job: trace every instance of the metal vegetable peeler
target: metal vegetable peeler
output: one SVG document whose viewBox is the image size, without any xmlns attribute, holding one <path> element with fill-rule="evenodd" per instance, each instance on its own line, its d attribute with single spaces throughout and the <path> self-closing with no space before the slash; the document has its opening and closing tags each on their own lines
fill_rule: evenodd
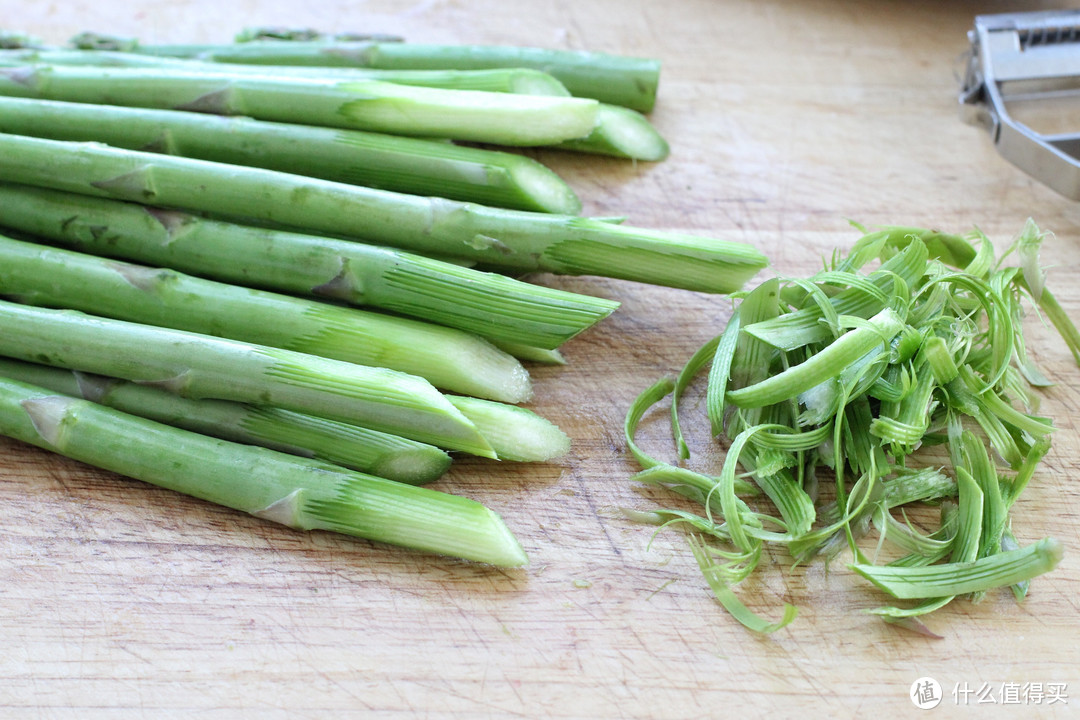
<svg viewBox="0 0 1080 720">
<path fill-rule="evenodd" d="M 960 97 L 962 117 L 970 123 L 986 126 L 1001 156 L 1066 197 L 1080 201 L 1080 10 L 1055 11 L 1013 13 L 976 16 L 973 30 L 968 33 L 971 47 Z"/>
</svg>

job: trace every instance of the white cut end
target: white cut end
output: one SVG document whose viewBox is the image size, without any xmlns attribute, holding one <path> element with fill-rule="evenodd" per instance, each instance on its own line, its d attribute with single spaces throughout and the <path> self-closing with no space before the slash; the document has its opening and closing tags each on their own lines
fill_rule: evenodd
<svg viewBox="0 0 1080 720">
<path fill-rule="evenodd" d="M 580 200 L 567 183 L 543 165 L 531 161 L 514 163 L 510 171 L 514 181 L 542 211 L 556 214 L 577 215 L 582 207 Z"/>
</svg>

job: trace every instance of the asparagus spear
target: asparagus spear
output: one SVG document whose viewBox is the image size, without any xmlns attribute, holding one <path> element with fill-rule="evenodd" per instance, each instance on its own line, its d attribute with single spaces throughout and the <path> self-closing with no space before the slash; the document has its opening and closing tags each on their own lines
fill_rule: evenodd
<svg viewBox="0 0 1080 720">
<path fill-rule="evenodd" d="M 515 209 L 575 214 L 582 208 L 576 195 L 562 179 L 538 162 L 520 155 L 428 140 L 373 133 L 252 120 L 248 118 L 220 118 L 207 114 L 6 97 L 0 97 L 0 132 L 62 140 L 99 141 L 113 146 L 251 166 L 417 195 L 429 195 Z"/>
<path fill-rule="evenodd" d="M 86 252 L 129 259 L 151 265 L 171 268 L 224 281 L 376 307 L 478 334 L 499 342 L 522 343 L 550 350 L 607 316 L 619 303 L 535 285 L 407 253 L 345 241 L 216 222 L 180 212 L 149 209 L 139 205 L 57 191 L 0 183 L 0 225 L 47 237 Z"/>
<path fill-rule="evenodd" d="M 272 65 L 303 65 L 400 69 L 476 69 L 500 67 L 529 67 L 544 70 L 559 79 L 573 95 L 592 98 L 648 113 L 654 107 L 661 63 L 656 60 L 590 52 L 576 52 L 523 47 L 470 45 L 430 45 L 406 43 L 292 42 L 254 41 L 229 45 L 133 45 L 130 51 L 160 56 L 178 57 L 218 62 Z"/>
<path fill-rule="evenodd" d="M 641 229 L 578 217 L 497 209 L 440 199 L 418 197 L 294 176 L 289 174 L 92 145 L 0 134 L 0 173 L 7 181 L 189 210 L 249 218 L 257 222 L 399 246 L 442 256 L 459 257 L 518 272 L 542 270 L 565 274 L 595 274 L 709 292 L 733 292 L 765 265 L 765 256 L 747 244 Z"/>
<path fill-rule="evenodd" d="M 547 145 L 588 135 L 596 124 L 597 102 L 580 98 L 524 95 L 408 86 L 374 80 L 327 80 L 232 73 L 209 74 L 180 69 L 29 65 L 0 69 L 0 95 L 193 111 L 225 115 L 245 115 L 259 119 L 276 121 L 519 146 Z"/>
<path fill-rule="evenodd" d="M 124 52 L 82 50 L 49 50 L 24 49 L 20 50 L 0 50 L 0 66 L 18 66 L 34 64 L 70 66 L 75 65 L 126 68 L 157 68 L 187 70 L 208 74 L 243 74 L 343 80 L 376 80 L 401 84 L 445 89 L 511 93 L 530 95 L 569 96 L 569 92 L 556 78 L 542 71 L 529 68 L 499 68 L 476 70 L 381 70 L 361 68 L 337 68 L 290 66 L 265 66 L 193 61 Z"/>
<path fill-rule="evenodd" d="M 264 407 L 218 400 L 184 398 L 157 388 L 84 373 L 0 358 L 0 377 L 33 385 L 66 395 L 85 399 L 134 415 L 206 435 L 249 445 L 255 445 L 314 459 L 409 484 L 422 484 L 437 479 L 450 467 L 450 457 L 436 447 L 397 436 L 326 419 L 271 407 Z"/>
<path fill-rule="evenodd" d="M 514 358 L 475 336 L 440 326 L 196 278 L 171 270 L 152 268 L 19 241 L 0 235 L 0 295 L 23 303 L 78 310 L 95 315 L 194 332 L 302 352 L 361 365 L 386 367 L 425 378 L 438 388 L 514 403 L 530 399 L 531 388 L 527 372 Z"/>
<path fill-rule="evenodd" d="M 202 62 L 128 53 L 56 50 L 52 51 L 14 50 L 0 52 L 0 66 L 20 66 L 32 64 L 179 69 L 207 74 L 247 74 L 339 80 L 372 79 L 401 84 L 441 88 L 536 95 L 567 96 L 567 90 L 557 79 L 541 71 L 521 68 L 464 71 L 442 70 L 427 71 L 421 70 L 384 71 L 349 68 L 335 68 L 296 66 L 268 66 Z M 668 145 L 646 118 L 638 112 L 615 105 L 599 104 L 595 126 L 588 136 L 559 143 L 560 149 L 649 161 L 663 160 L 669 152 Z M 126 143 L 109 143 L 132 148 Z"/>
<path fill-rule="evenodd" d="M 69 310 L 41 309 L 0 300 L 0 355 L 153 385 L 187 397 L 220 399 L 274 406 L 367 427 L 443 447 L 492 458 L 494 452 L 469 420 L 423 379 L 390 370 L 361 366 L 299 353 L 186 332 L 97 317 Z"/>
<path fill-rule="evenodd" d="M 303 530 L 325 529 L 424 551 L 504 566 L 527 564 L 527 556 L 499 516 L 475 501 L 358 473 L 265 449 L 219 440 L 123 413 L 88 401 L 64 396 L 0 377 L 0 433 L 89 464 Z"/>
</svg>

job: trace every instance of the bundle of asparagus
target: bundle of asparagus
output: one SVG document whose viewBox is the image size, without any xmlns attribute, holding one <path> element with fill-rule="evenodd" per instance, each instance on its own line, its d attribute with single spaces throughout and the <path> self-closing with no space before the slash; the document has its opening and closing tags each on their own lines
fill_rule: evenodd
<svg viewBox="0 0 1080 720">
<path fill-rule="evenodd" d="M 562 362 L 559 346 L 616 310 L 615 302 L 527 283 L 507 275 L 533 271 L 599 275 L 710 292 L 735 291 L 766 263 L 750 246 L 578 217 L 581 205 L 570 186 L 546 167 L 511 150 L 463 145 L 544 146 L 644 160 L 663 160 L 669 148 L 643 115 L 654 103 L 659 65 L 654 61 L 532 49 L 418 46 L 383 37 L 296 39 L 293 33 L 247 33 L 232 47 L 154 47 L 84 35 L 72 42 L 79 50 L 49 48 L 6 34 L 0 61 L 0 433 L 112 470 L 303 529 L 320 528 L 494 564 L 521 565 L 525 553 L 497 516 L 474 502 L 408 486 L 432 481 L 448 469 L 450 451 L 509 461 L 544 461 L 567 452 L 569 439 L 555 425 L 521 406 L 533 393 L 523 361 Z"/>
</svg>

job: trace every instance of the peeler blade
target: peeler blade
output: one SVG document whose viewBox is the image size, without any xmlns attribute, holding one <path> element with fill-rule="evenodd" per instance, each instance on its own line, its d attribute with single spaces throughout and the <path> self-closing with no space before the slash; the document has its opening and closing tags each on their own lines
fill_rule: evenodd
<svg viewBox="0 0 1080 720">
<path fill-rule="evenodd" d="M 1068 198 L 1080 201 L 1080 10 L 1026 12 L 975 16 L 974 29 L 969 32 L 970 51 L 959 98 L 962 117 L 969 122 L 986 128 L 1001 155 L 1022 170 Z"/>
</svg>

